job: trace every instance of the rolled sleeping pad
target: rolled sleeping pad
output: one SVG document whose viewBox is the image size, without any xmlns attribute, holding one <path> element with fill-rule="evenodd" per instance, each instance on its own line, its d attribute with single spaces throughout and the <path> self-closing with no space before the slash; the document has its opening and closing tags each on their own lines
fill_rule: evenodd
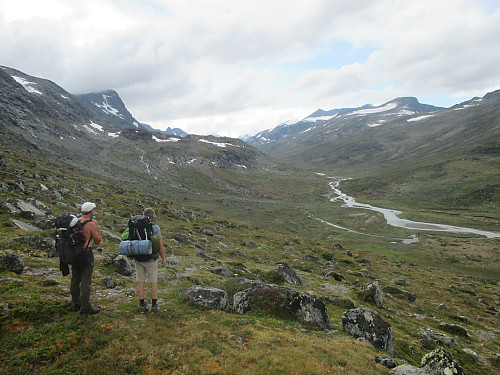
<svg viewBox="0 0 500 375">
<path fill-rule="evenodd" d="M 119 248 L 120 254 L 125 255 L 148 255 L 152 254 L 152 242 L 149 240 L 129 240 L 120 242 Z"/>
</svg>

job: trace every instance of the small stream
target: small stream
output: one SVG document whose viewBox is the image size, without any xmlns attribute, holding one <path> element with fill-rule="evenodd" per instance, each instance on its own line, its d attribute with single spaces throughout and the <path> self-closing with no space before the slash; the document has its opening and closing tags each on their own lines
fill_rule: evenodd
<svg viewBox="0 0 500 375">
<path fill-rule="evenodd" d="M 336 196 L 330 199 L 331 202 L 341 201 L 345 202 L 342 206 L 346 207 L 366 209 L 382 213 L 388 224 L 392 226 L 421 231 L 439 231 L 459 233 L 469 233 L 479 235 L 488 238 L 500 238 L 500 232 L 494 232 L 462 227 L 447 225 L 413 221 L 405 219 L 402 219 L 398 217 L 403 212 L 395 210 L 376 207 L 366 204 L 356 202 L 356 199 L 345 194 L 339 189 L 339 183 L 346 179 L 335 179 L 329 184 Z M 417 242 L 418 240 L 417 236 L 413 235 L 410 239 L 401 240 L 405 243 Z M 366 233 L 362 233 L 338 226 L 331 223 L 325 222 L 329 225 L 353 232 L 367 235 Z"/>
</svg>

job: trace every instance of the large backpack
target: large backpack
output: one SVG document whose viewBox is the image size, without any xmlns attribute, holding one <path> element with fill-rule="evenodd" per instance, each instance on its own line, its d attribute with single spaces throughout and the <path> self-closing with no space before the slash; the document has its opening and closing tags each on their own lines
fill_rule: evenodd
<svg viewBox="0 0 500 375">
<path fill-rule="evenodd" d="M 137 215 L 131 218 L 130 218 L 128 223 L 129 227 L 129 240 L 151 240 L 152 234 L 152 225 L 148 216 L 142 215 Z"/>
<path fill-rule="evenodd" d="M 93 221 L 90 219 L 81 223 L 76 216 L 67 214 L 58 216 L 55 220 L 55 227 L 57 228 L 56 243 L 56 249 L 62 264 L 82 265 L 85 261 L 85 254 L 90 242 L 90 240 L 85 249 L 82 247 L 85 243 L 85 237 L 83 233 L 83 228 L 88 222 Z"/>
<path fill-rule="evenodd" d="M 147 240 L 151 241 L 153 233 L 152 229 L 152 225 L 148 216 L 142 215 L 137 215 L 129 219 L 128 226 L 129 224 L 129 230 L 128 239 L 132 241 L 133 240 Z M 152 255 L 133 255 L 132 257 L 137 261 L 142 262 L 152 259 Z"/>
</svg>

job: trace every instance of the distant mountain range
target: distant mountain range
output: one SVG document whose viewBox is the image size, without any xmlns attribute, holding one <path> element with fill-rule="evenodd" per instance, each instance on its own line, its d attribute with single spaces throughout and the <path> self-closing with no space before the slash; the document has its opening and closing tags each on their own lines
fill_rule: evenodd
<svg viewBox="0 0 500 375">
<path fill-rule="evenodd" d="M 24 153 L 35 158 L 55 161 L 108 178 L 112 178 L 132 184 L 146 180 L 152 183 L 144 185 L 149 188 L 162 183 L 179 187 L 201 184 L 208 190 L 222 186 L 237 190 L 243 189 L 231 173 L 222 178 L 220 170 L 229 170 L 249 174 L 256 172 L 270 174 L 277 170 L 293 173 L 298 169 L 356 179 L 342 184 L 359 197 L 384 197 L 418 204 L 425 198 L 435 205 L 449 206 L 467 204 L 486 204 L 490 211 L 500 199 L 499 165 L 500 155 L 500 90 L 490 93 L 481 98 L 473 98 L 450 108 L 442 108 L 420 103 L 413 97 L 396 98 L 380 106 L 366 105 L 359 107 L 316 111 L 301 121 L 283 124 L 249 138 L 246 143 L 238 139 L 188 135 L 179 129 L 156 130 L 134 118 L 115 90 L 83 95 L 73 95 L 51 81 L 27 75 L 12 68 L 0 67 L 0 134 L 3 152 Z"/>
<path fill-rule="evenodd" d="M 273 129 L 263 131 L 247 139 L 247 142 L 257 147 L 262 146 L 262 150 L 273 149 L 275 143 L 287 137 L 292 137 L 298 134 L 303 134 L 307 132 L 317 130 L 320 126 L 324 128 L 329 127 L 328 124 L 348 119 L 363 117 L 370 120 L 366 122 L 366 126 L 376 127 L 397 117 L 413 115 L 420 113 L 433 112 L 443 108 L 420 103 L 415 97 L 404 97 L 397 98 L 377 107 L 370 104 L 355 108 L 342 108 L 329 110 L 327 111 L 320 109 L 303 119 L 297 122 L 286 122 L 281 124 Z M 271 145 L 265 148 L 264 145 Z"/>
</svg>

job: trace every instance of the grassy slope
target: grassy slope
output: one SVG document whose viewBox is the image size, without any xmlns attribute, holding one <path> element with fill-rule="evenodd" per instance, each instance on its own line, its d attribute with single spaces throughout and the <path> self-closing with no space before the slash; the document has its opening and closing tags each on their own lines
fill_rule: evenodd
<svg viewBox="0 0 500 375">
<path fill-rule="evenodd" d="M 265 313 L 255 312 L 241 316 L 230 313 L 203 310 L 184 303 L 181 291 L 196 284 L 219 287 L 233 293 L 241 288 L 234 280 L 213 274 L 206 269 L 221 262 L 233 269 L 243 265 L 253 274 L 244 276 L 272 281 L 272 271 L 281 259 L 289 261 L 306 283 L 300 289 L 324 297 L 338 294 L 338 288 L 357 284 L 365 285 L 376 277 L 384 287 L 394 278 L 404 276 L 410 283 L 405 289 L 417 294 L 417 300 L 411 304 L 395 297 L 386 299 L 384 310 L 362 301 L 354 289 L 340 289 L 358 305 L 376 309 L 393 327 L 396 337 L 396 355 L 400 363 L 404 360 L 416 365 L 426 351 L 419 342 L 418 327 L 428 327 L 438 330 L 440 320 L 467 327 L 469 338 L 454 336 L 458 343 L 452 355 L 472 374 L 489 374 L 498 363 L 492 359 L 499 348 L 497 308 L 500 295 L 498 283 L 499 259 L 499 240 L 470 240 L 451 235 L 428 234 L 412 245 L 393 243 L 386 238 L 360 236 L 323 225 L 315 217 L 382 235 L 405 237 L 410 232 L 388 228 L 377 215 L 328 205 L 326 182 L 296 175 L 269 176 L 256 175 L 244 177 L 223 171 L 219 177 L 232 186 L 255 186 L 252 190 L 239 194 L 213 189 L 212 182 L 193 174 L 191 190 L 164 188 L 168 194 L 146 195 L 99 180 L 72 175 L 65 183 L 65 202 L 71 203 L 90 198 L 98 203 L 98 218 L 102 228 L 120 234 L 123 213 L 140 211 L 140 205 L 152 205 L 157 208 L 166 243 L 173 246 L 174 256 L 161 272 L 159 280 L 161 312 L 156 315 L 138 315 L 134 277 L 120 276 L 104 262 L 106 256 L 117 252 L 117 244 L 105 239 L 102 245 L 105 253 L 96 255 L 92 300 L 104 308 L 96 317 L 82 317 L 70 311 L 69 278 L 60 276 L 57 259 L 47 258 L 41 251 L 9 240 L 27 234 L 12 227 L 10 215 L 0 214 L 0 254 L 16 252 L 22 256 L 27 269 L 21 276 L 0 270 L 0 278 L 17 278 L 24 282 L 1 281 L 0 302 L 9 304 L 9 316 L 0 315 L 0 374 L 78 373 L 267 374 L 319 374 L 334 373 L 357 374 L 384 374 L 389 371 L 371 360 L 379 353 L 369 345 L 359 343 L 342 332 L 341 318 L 345 308 L 327 304 L 333 332 L 325 332 Z M 62 179 L 44 180 L 44 176 L 60 176 L 61 170 L 32 161 L 10 160 L 16 168 L 27 170 L 23 177 L 37 181 L 58 189 Z M 333 255 L 339 266 L 337 271 L 346 277 L 343 283 L 323 277 L 326 261 Z M 118 289 L 105 289 L 101 280 L 110 275 L 120 283 Z M 190 236 L 190 244 L 176 243 L 170 239 L 175 231 Z M 33 196 L 51 205 L 51 198 L 32 192 L 11 194 L 23 198 Z M 460 349 L 472 348 L 487 361 L 476 362 Z M 208 236 L 199 231 L 206 226 L 220 228 L 216 236 Z M 284 246 L 284 241 L 291 241 L 298 234 L 302 243 L 291 248 Z M 208 261 L 197 255 L 201 248 L 218 262 Z M 321 259 L 320 264 L 303 260 L 308 253 Z M 2 180 L 14 182 L 10 173 L 3 172 Z M 209 188 L 211 193 L 204 196 L 192 192 Z M 258 248 L 244 247 L 246 241 L 256 241 Z M 52 205 L 57 214 L 71 209 Z M 341 243 L 344 250 L 332 249 L 334 243 Z M 449 310 L 436 309 L 443 302 Z M 462 322 L 460 316 L 468 316 L 469 323 Z"/>
</svg>

